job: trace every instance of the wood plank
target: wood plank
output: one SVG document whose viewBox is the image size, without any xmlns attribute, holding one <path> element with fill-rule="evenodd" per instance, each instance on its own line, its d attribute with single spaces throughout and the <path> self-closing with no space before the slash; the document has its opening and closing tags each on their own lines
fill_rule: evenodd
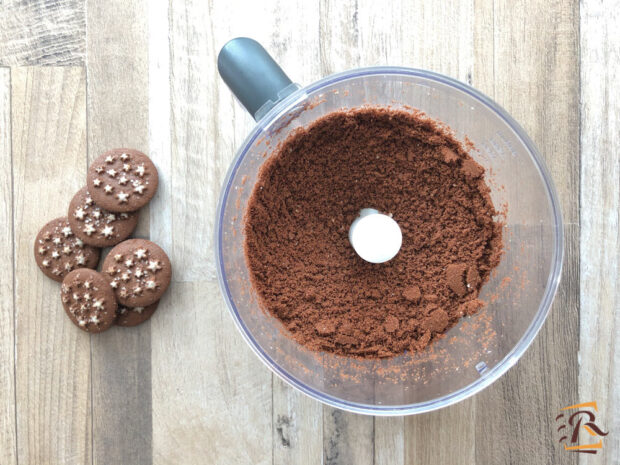
<svg viewBox="0 0 620 465">
<path fill-rule="evenodd" d="M 405 460 L 405 421 L 406 417 L 402 416 L 398 417 L 375 417 L 375 448 L 374 465 L 395 465 L 408 463 Z"/>
<path fill-rule="evenodd" d="M 83 68 L 62 68 L 14 68 L 11 75 L 14 208 L 13 221 L 16 241 L 15 256 L 17 440 L 19 463 L 48 463 L 81 464 L 91 463 L 90 356 L 89 335 L 77 330 L 66 316 L 59 298 L 59 284 L 46 277 L 39 271 L 32 255 L 32 241 L 44 222 L 65 214 L 72 195 L 84 184 L 86 169 L 86 128 L 85 76 Z"/>
<path fill-rule="evenodd" d="M 92 0 L 87 2 L 87 22 L 89 31 L 87 44 L 88 64 L 88 152 L 90 162 L 103 151 L 116 147 L 133 147 L 149 153 L 148 127 L 148 49 L 147 1 L 126 2 L 121 0 L 102 2 Z M 95 463 L 152 464 L 151 335 L 150 322 L 132 329 L 116 328 L 92 338 L 93 382 L 93 454 Z M 139 226 L 134 235 L 138 237 L 148 237 L 149 207 L 141 210 Z"/>
<path fill-rule="evenodd" d="M 271 444 L 271 397 L 264 394 L 270 386 L 270 375 L 263 366 L 262 376 L 250 376 L 259 363 L 242 338 L 237 335 L 232 321 L 219 298 L 220 292 L 217 283 L 210 281 L 196 282 L 174 282 L 152 320 L 153 333 L 159 336 L 153 338 L 153 460 L 155 464 L 193 463 L 197 461 L 212 464 L 249 464 L 266 465 L 272 463 Z"/>
<path fill-rule="evenodd" d="M 454 405 L 437 411 L 415 416 L 415 421 L 411 421 L 407 417 L 406 432 L 408 436 L 405 451 L 405 463 L 469 464 L 478 463 L 475 458 L 477 441 L 474 426 L 476 422 L 476 410 L 471 398 Z M 458 422 L 459 424 L 453 425 L 449 422 Z M 479 463 L 488 463 L 481 460 Z"/>
<path fill-rule="evenodd" d="M 365 465 L 374 463 L 375 427 L 375 418 L 371 416 L 353 414 L 335 408 L 323 406 L 323 464 L 328 465 L 344 465 L 348 464 Z"/>
<path fill-rule="evenodd" d="M 193 462 L 198 455 L 208 463 L 246 463 L 271 464 L 273 460 L 272 427 L 272 376 L 243 341 L 228 314 L 216 283 L 212 237 L 216 205 L 222 180 L 236 149 L 252 126 L 252 120 L 237 103 L 219 77 L 215 65 L 219 49 L 226 40 L 235 36 L 231 29 L 255 21 L 263 10 L 263 5 L 234 2 L 227 4 L 191 1 L 187 2 L 157 2 L 149 4 L 149 18 L 151 53 L 149 57 L 151 94 L 149 105 L 151 131 L 150 140 L 159 168 L 170 167 L 152 207 L 151 228 L 154 239 L 170 246 L 169 253 L 175 270 L 170 295 L 174 305 L 164 303 L 152 320 L 153 461 L 160 464 Z M 230 15 L 230 11 L 244 11 L 243 15 Z M 161 53 L 170 55 L 168 60 L 160 58 Z M 168 136 L 162 135 L 166 127 L 170 128 Z"/>
<path fill-rule="evenodd" d="M 370 2 L 365 2 L 360 6 L 357 1 L 349 0 L 340 2 L 327 0 L 321 2 L 319 9 L 320 16 L 319 20 L 320 74 L 317 78 L 367 64 L 374 64 L 374 60 L 380 60 L 380 52 L 385 50 L 385 42 L 378 41 L 380 50 L 372 46 L 365 50 L 360 47 L 360 33 L 370 32 L 360 25 L 360 15 L 364 13 L 364 21 L 368 21 Z M 347 463 L 372 464 L 375 459 L 375 439 L 374 418 L 366 416 L 352 414 L 323 405 L 323 464 L 338 465 Z M 361 54 L 365 51 L 369 52 L 362 58 Z M 312 57 L 306 57 L 309 62 Z M 395 2 L 398 6 L 401 2 Z"/>
<path fill-rule="evenodd" d="M 580 347 L 579 398 L 580 402 L 597 401 L 600 412 L 597 416 L 597 424 L 610 433 L 604 440 L 604 448 L 596 455 L 580 454 L 580 464 L 612 463 L 620 457 L 620 435 L 614 432 L 620 431 L 620 387 L 617 382 L 620 369 L 620 347 L 617 342 L 620 331 L 620 250 L 619 221 L 620 207 L 620 91 L 615 80 L 620 73 L 620 36 L 617 31 L 620 20 L 620 1 L 602 3 L 588 0 L 580 4 L 581 66 L 581 145 L 580 276 L 581 280 L 580 317 Z"/>
<path fill-rule="evenodd" d="M 550 425 L 561 407 L 577 401 L 579 305 L 579 230 L 578 197 L 579 161 L 578 157 L 579 137 L 578 105 L 579 80 L 575 70 L 578 65 L 578 3 L 525 0 L 519 2 L 495 1 L 493 11 L 493 36 L 485 39 L 493 42 L 494 98 L 523 126 L 543 154 L 559 195 L 565 223 L 564 273 L 555 303 L 543 328 L 520 362 L 497 382 L 476 396 L 476 461 L 482 463 L 508 464 L 513 463 L 576 463 L 578 454 L 567 454 L 558 445 L 555 431 Z M 487 91 L 492 87 L 486 80 Z"/>
<path fill-rule="evenodd" d="M 414 4 L 403 3 L 402 10 L 394 15 L 398 22 L 393 28 L 402 31 L 396 48 L 403 55 L 399 61 L 392 59 L 390 63 L 401 63 L 405 66 L 428 69 L 445 74 L 471 84 L 474 66 L 474 19 L 478 20 L 478 11 L 475 16 L 473 1 L 464 2 L 460 1 L 438 2 L 418 2 Z M 469 400 L 457 405 L 427 414 L 406 417 L 404 421 L 404 463 L 424 463 L 465 464 L 474 462 L 474 434 L 472 430 L 472 420 L 475 416 L 475 404 Z M 436 447 L 439 442 L 442 446 Z"/>
<path fill-rule="evenodd" d="M 0 68 L 0 198 L 5 199 L 0 206 L 0 263 L 5 265 L 0 270 L 0 366 L 4 367 L 0 374 L 0 464 L 17 464 L 16 435 L 15 374 L 14 345 L 15 341 L 14 306 L 14 258 L 13 209 L 11 136 L 11 74 L 9 68 Z"/>
<path fill-rule="evenodd" d="M 272 25 L 265 27 L 262 21 L 252 25 L 247 25 L 249 33 L 263 44 L 294 81 L 303 84 L 307 84 L 321 78 L 320 63 L 318 58 L 320 37 L 319 22 L 319 10 L 316 3 L 300 0 L 294 1 L 276 0 L 268 3 L 267 21 Z M 273 375 L 273 463 L 306 465 L 322 463 L 323 451 L 323 408 L 321 404 L 296 390 Z"/>
<path fill-rule="evenodd" d="M 285 465 L 290 464 L 319 464 L 323 463 L 321 459 L 323 455 L 323 409 L 321 404 L 292 388 L 278 377 L 273 375 L 273 410 L 274 414 L 273 421 L 274 426 L 273 443 L 273 463 Z"/>
<path fill-rule="evenodd" d="M 86 36 L 86 27 L 84 5 L 84 0 L 58 0 L 54 1 L 42 0 L 31 1 L 7 0 L 0 3 L 0 65 L 10 66 L 23 65 L 51 65 L 62 66 L 83 64 Z"/>
</svg>

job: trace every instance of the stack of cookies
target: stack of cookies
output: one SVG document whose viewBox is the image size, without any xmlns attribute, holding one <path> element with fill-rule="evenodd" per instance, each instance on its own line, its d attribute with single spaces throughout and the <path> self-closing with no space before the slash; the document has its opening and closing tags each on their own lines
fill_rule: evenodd
<svg viewBox="0 0 620 465">
<path fill-rule="evenodd" d="M 79 328 L 92 333 L 102 332 L 115 324 L 119 326 L 134 326 L 148 320 L 156 310 L 160 298 L 169 286 L 171 278 L 171 264 L 165 252 L 153 242 L 143 239 L 127 239 L 137 226 L 139 212 L 153 197 L 158 185 L 158 172 L 152 161 L 142 152 L 131 149 L 113 149 L 99 156 L 90 166 L 86 186 L 77 192 L 70 203 L 67 217 L 61 217 L 48 222 L 36 236 L 34 251 L 37 264 L 44 274 L 54 280 L 62 283 L 61 290 L 62 303 L 68 316 Z M 102 272 L 95 271 L 103 247 L 113 247 L 102 264 Z"/>
</svg>

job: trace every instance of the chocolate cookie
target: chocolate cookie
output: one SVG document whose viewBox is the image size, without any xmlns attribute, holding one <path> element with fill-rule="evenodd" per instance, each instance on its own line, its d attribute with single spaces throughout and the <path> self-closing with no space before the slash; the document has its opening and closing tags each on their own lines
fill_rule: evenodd
<svg viewBox="0 0 620 465">
<path fill-rule="evenodd" d="M 158 175 L 157 170 L 151 160 L 142 152 L 131 149 L 113 149 L 101 155 L 93 161 L 88 171 L 87 182 L 88 191 L 97 205 L 113 212 L 127 212 L 136 211 L 148 203 L 155 193 L 158 185 Z"/>
<path fill-rule="evenodd" d="M 138 325 L 148 320 L 154 313 L 158 306 L 159 301 L 145 307 L 128 307 L 118 304 L 116 325 L 118 326 L 129 327 Z"/>
<path fill-rule="evenodd" d="M 153 242 L 143 239 L 130 239 L 119 244 L 112 249 L 103 263 L 102 270 L 115 292 L 118 302 L 123 305 L 130 307 L 147 306 L 157 301 L 165 291 L 170 283 L 171 277 L 171 264 L 165 252 Z"/>
<path fill-rule="evenodd" d="M 128 237 L 136 227 L 138 220 L 138 212 L 118 213 L 114 213 L 104 209 L 95 204 L 86 187 L 84 187 L 77 192 L 69 205 L 68 218 L 71 227 L 74 232 L 84 243 L 98 247 L 106 247 L 115 245 Z"/>
<path fill-rule="evenodd" d="M 93 333 L 105 331 L 113 324 L 116 318 L 117 303 L 111 286 L 102 274 L 90 269 L 78 269 L 69 273 L 62 282 L 61 291 L 61 297 L 64 309 L 71 320 L 82 330 Z"/>
<path fill-rule="evenodd" d="M 75 235 L 66 217 L 60 217 L 49 222 L 39 231 L 34 244 L 34 251 L 36 263 L 45 275 L 56 281 L 61 282 L 68 273 L 77 268 L 96 268 L 100 253 L 99 249 L 87 245 Z"/>
</svg>

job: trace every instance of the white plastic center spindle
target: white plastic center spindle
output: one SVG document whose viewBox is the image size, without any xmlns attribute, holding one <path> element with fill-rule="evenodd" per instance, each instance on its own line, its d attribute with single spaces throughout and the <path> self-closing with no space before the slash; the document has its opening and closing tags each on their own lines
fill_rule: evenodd
<svg viewBox="0 0 620 465">
<path fill-rule="evenodd" d="M 392 259 L 399 251 L 402 244 L 402 233 L 398 224 L 394 219 L 387 215 L 381 213 L 374 209 L 367 208 L 361 210 L 359 216 L 354 220 L 349 229 L 349 239 L 352 246 L 358 255 L 363 259 L 371 263 L 383 263 Z"/>
</svg>

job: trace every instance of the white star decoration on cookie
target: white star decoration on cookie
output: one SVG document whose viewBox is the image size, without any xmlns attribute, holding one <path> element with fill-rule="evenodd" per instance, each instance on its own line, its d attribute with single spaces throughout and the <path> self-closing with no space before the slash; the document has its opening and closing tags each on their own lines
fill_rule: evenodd
<svg viewBox="0 0 620 465">
<path fill-rule="evenodd" d="M 63 248 L 63 253 L 67 255 L 71 254 L 72 251 L 70 247 L 66 245 Z"/>
<path fill-rule="evenodd" d="M 130 258 L 125 261 L 125 265 L 126 267 L 131 268 L 133 265 L 134 264 L 132 259 Z"/>
<path fill-rule="evenodd" d="M 95 210 L 92 212 L 92 216 L 96 219 L 98 219 L 101 217 L 101 213 L 100 210 Z"/>
<path fill-rule="evenodd" d="M 40 247 L 38 250 L 41 255 L 45 254 L 46 250 L 46 248 L 44 247 Z"/>
<path fill-rule="evenodd" d="M 96 315 L 92 315 L 94 316 L 91 316 L 90 321 L 91 323 L 95 324 L 95 325 L 99 323 L 99 321 L 100 321 Z"/>
<path fill-rule="evenodd" d="M 120 262 L 122 259 L 123 258 L 121 254 L 116 254 L 115 256 L 114 254 L 114 259 L 116 262 Z"/>
<path fill-rule="evenodd" d="M 139 249 L 135 251 L 134 254 L 136 257 L 137 258 L 141 260 L 141 259 L 146 258 L 146 253 L 147 253 L 146 249 Z"/>
<path fill-rule="evenodd" d="M 129 157 L 127 153 L 123 153 L 120 155 L 120 159 L 123 161 L 126 161 Z"/>
<path fill-rule="evenodd" d="M 122 280 L 126 282 L 130 280 L 130 275 L 127 273 L 123 273 L 121 277 Z"/>
<path fill-rule="evenodd" d="M 126 203 L 129 196 L 130 195 L 122 191 L 117 194 L 117 197 L 119 201 L 119 203 Z"/>
<path fill-rule="evenodd" d="M 75 243 L 77 247 L 82 248 L 83 248 L 84 244 L 82 240 L 77 238 Z"/>
<path fill-rule="evenodd" d="M 118 282 L 116 279 L 114 280 L 110 283 L 110 286 L 114 289 L 116 289 L 118 286 Z"/>
<path fill-rule="evenodd" d="M 88 196 L 85 201 L 86 205 L 89 206 L 93 204 L 94 202 L 92 198 L 93 197 Z"/>
<path fill-rule="evenodd" d="M 145 169 L 144 164 L 140 164 L 135 170 L 135 171 L 141 178 L 145 173 Z"/>
<path fill-rule="evenodd" d="M 112 236 L 114 227 L 107 225 L 103 228 L 102 232 L 103 236 L 107 238 Z"/>
<path fill-rule="evenodd" d="M 68 263 L 65 263 L 64 267 L 67 272 L 70 272 L 72 269 L 73 268 L 71 264 L 67 262 Z"/>
<path fill-rule="evenodd" d="M 148 280 L 146 284 L 147 289 L 152 290 L 156 288 L 157 286 L 154 280 Z"/>
<path fill-rule="evenodd" d="M 105 160 L 106 163 L 113 163 L 114 161 L 114 157 L 110 155 L 108 155 Z"/>
<path fill-rule="evenodd" d="M 43 260 L 42 263 L 43 266 L 47 268 L 48 268 L 50 264 L 49 260 Z"/>
<path fill-rule="evenodd" d="M 109 194 L 110 193 L 113 191 L 113 187 L 109 185 L 106 185 L 104 188 L 105 193 Z"/>
<path fill-rule="evenodd" d="M 124 164 L 123 165 L 123 171 L 127 172 L 131 169 L 131 165 L 126 163 Z"/>
<path fill-rule="evenodd" d="M 137 186 L 135 182 L 134 184 L 134 192 L 138 193 L 139 194 L 143 194 L 145 187 L 143 184 L 138 184 Z"/>
<path fill-rule="evenodd" d="M 136 286 L 133 291 L 134 294 L 137 295 L 141 293 L 142 292 L 142 288 L 140 286 Z"/>
<path fill-rule="evenodd" d="M 90 224 L 87 224 L 83 230 L 84 233 L 88 236 L 89 236 L 97 230 L 89 223 Z"/>
<path fill-rule="evenodd" d="M 108 222 L 112 222 L 116 220 L 116 216 L 113 214 L 111 213 L 107 215 L 106 219 Z"/>
<path fill-rule="evenodd" d="M 124 175 L 118 180 L 119 184 L 124 185 L 128 182 L 128 180 Z"/>
<path fill-rule="evenodd" d="M 141 278 L 144 274 L 144 273 L 141 268 L 137 268 L 134 274 L 135 274 L 136 278 Z"/>
<path fill-rule="evenodd" d="M 56 245 L 60 245 L 61 243 L 61 239 L 58 237 L 57 237 L 53 239 L 53 243 Z"/>
<path fill-rule="evenodd" d="M 77 264 L 80 265 L 85 265 L 86 261 L 84 255 L 82 254 L 80 254 L 76 259 Z"/>
<path fill-rule="evenodd" d="M 140 314 L 144 311 L 144 307 L 134 307 L 132 310 L 137 313 Z"/>
<path fill-rule="evenodd" d="M 99 174 L 101 174 L 104 170 L 104 168 L 103 167 L 99 167 L 94 170 Z"/>
<path fill-rule="evenodd" d="M 161 269 L 161 266 L 160 266 L 158 261 L 150 261 L 148 265 L 148 269 L 153 272 L 155 272 Z"/>
<path fill-rule="evenodd" d="M 57 259 L 61 256 L 60 255 L 57 251 L 53 251 L 52 254 L 52 258 Z"/>
<path fill-rule="evenodd" d="M 101 184 L 101 180 L 99 178 L 95 178 L 93 181 L 93 185 L 96 187 L 99 187 Z"/>
<path fill-rule="evenodd" d="M 110 177 L 114 178 L 116 176 L 117 172 L 117 171 L 113 169 L 110 169 L 106 172 Z"/>
<path fill-rule="evenodd" d="M 104 303 L 103 299 L 98 299 L 100 300 L 95 300 L 92 305 L 94 309 L 101 310 L 103 309 L 103 303 Z"/>
<path fill-rule="evenodd" d="M 62 229 L 63 236 L 68 237 L 72 235 L 73 234 L 70 227 L 68 226 L 67 226 Z"/>
<path fill-rule="evenodd" d="M 79 220 L 83 220 L 85 216 L 85 210 L 80 207 L 75 211 L 74 216 Z"/>
</svg>

